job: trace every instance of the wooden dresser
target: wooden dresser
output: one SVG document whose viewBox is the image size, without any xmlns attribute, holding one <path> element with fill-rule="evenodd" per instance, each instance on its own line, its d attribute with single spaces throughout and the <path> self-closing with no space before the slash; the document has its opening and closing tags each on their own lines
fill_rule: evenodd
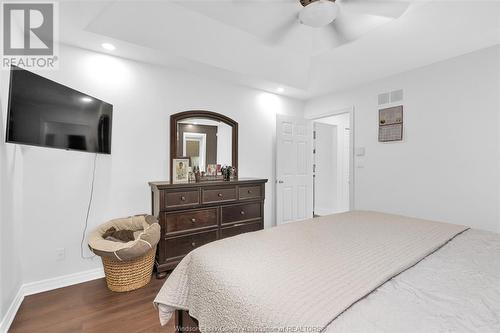
<svg viewBox="0 0 500 333">
<path fill-rule="evenodd" d="M 169 182 L 149 182 L 152 193 L 152 212 L 159 220 L 162 234 L 157 250 L 155 265 L 158 279 L 166 276 L 166 272 L 173 269 L 187 253 L 198 247 L 218 239 L 234 236 L 239 234 L 263 229 L 264 215 L 265 184 L 268 179 L 241 178 L 233 181 L 203 181 L 196 183 L 173 184 Z"/>
</svg>

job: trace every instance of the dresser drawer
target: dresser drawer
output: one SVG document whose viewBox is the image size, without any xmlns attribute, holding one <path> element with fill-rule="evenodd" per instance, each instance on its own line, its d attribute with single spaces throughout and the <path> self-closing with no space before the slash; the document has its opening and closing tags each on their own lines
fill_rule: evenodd
<svg viewBox="0 0 500 333">
<path fill-rule="evenodd" d="M 210 209 L 187 211 L 176 213 L 163 213 L 161 221 L 161 226 L 164 233 L 166 235 L 199 228 L 215 227 L 218 225 L 217 212 L 217 208 L 210 208 Z"/>
<path fill-rule="evenodd" d="M 217 240 L 218 237 L 216 229 L 215 231 L 202 232 L 190 235 L 176 237 L 167 239 L 162 241 L 164 246 L 165 254 L 166 261 L 173 260 L 177 259 L 184 256 L 194 249 L 203 245 L 211 242 Z"/>
<path fill-rule="evenodd" d="M 202 195 L 203 203 L 205 204 L 222 202 L 235 201 L 237 198 L 236 188 L 234 185 L 233 187 L 215 188 L 202 188 Z"/>
<path fill-rule="evenodd" d="M 225 238 L 230 237 L 249 232 L 257 231 L 263 229 L 263 225 L 262 220 L 258 222 L 242 223 L 238 223 L 221 229 L 221 237 L 219 238 Z"/>
<path fill-rule="evenodd" d="M 222 224 L 235 223 L 233 222 L 245 221 L 255 219 L 262 218 L 262 205 L 259 201 L 255 203 L 251 203 L 235 205 L 228 206 L 222 207 L 221 212 L 221 218 Z"/>
<path fill-rule="evenodd" d="M 186 189 L 188 190 L 170 192 L 164 191 L 164 209 L 173 208 L 177 208 L 196 205 L 200 204 L 199 189 Z"/>
<path fill-rule="evenodd" d="M 261 198 L 262 196 L 262 187 L 259 185 L 255 185 L 251 186 L 240 186 L 239 189 L 239 198 L 240 200 L 249 199 Z"/>
</svg>

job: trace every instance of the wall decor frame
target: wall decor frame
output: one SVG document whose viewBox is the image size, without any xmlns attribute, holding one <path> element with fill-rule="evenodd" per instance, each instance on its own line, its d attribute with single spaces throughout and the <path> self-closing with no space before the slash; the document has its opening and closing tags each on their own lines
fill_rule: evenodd
<svg viewBox="0 0 500 333">
<path fill-rule="evenodd" d="M 403 117 L 403 104 L 398 106 L 390 107 L 389 108 L 379 109 L 379 122 L 378 141 L 382 143 L 387 142 L 403 141 L 403 132 L 404 128 Z"/>
</svg>

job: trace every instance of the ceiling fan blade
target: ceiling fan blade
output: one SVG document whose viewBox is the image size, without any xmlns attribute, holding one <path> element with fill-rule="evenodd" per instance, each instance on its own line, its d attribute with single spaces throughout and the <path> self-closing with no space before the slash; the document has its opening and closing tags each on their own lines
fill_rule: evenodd
<svg viewBox="0 0 500 333">
<path fill-rule="evenodd" d="M 329 27 L 332 31 L 334 34 L 334 40 L 336 44 L 340 45 L 348 42 L 354 39 L 354 36 L 350 35 L 349 28 L 348 29 L 347 22 L 343 19 L 341 14 L 336 20 L 329 25 Z"/>
<path fill-rule="evenodd" d="M 334 22 L 322 28 L 310 28 L 316 31 L 315 36 L 313 43 L 313 54 L 319 54 L 333 48 L 335 48 L 347 43 L 353 40 L 348 23 L 348 22 L 339 15 Z"/>
<path fill-rule="evenodd" d="M 320 35 L 327 48 L 334 48 L 355 41 L 363 35 L 392 20 L 392 19 L 385 17 L 347 12 L 341 10 L 340 14 L 337 17 L 331 24 L 321 30 Z"/>
<path fill-rule="evenodd" d="M 298 14 L 290 16 L 278 23 L 276 27 L 271 30 L 268 38 L 266 38 L 269 43 L 278 43 L 284 39 L 286 35 L 290 33 L 292 29 L 300 25 L 298 18 Z"/>
<path fill-rule="evenodd" d="M 338 4 L 340 5 L 343 10 L 366 14 L 374 15 L 393 18 L 398 18 L 408 9 L 410 5 L 410 1 L 392 0 L 340 0 Z"/>
<path fill-rule="evenodd" d="M 339 46 L 352 41 L 359 37 L 359 33 L 356 28 L 360 23 L 359 19 L 359 15 L 353 15 L 348 13 L 346 14 L 342 8 L 336 19 L 327 27 L 329 31 L 330 40 L 335 46 Z"/>
</svg>

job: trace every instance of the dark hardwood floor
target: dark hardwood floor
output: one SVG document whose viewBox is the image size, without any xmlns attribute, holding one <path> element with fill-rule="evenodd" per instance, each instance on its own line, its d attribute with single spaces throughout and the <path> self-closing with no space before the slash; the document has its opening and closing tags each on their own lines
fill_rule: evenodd
<svg viewBox="0 0 500 333">
<path fill-rule="evenodd" d="M 104 279 L 96 280 L 34 295 L 29 296 L 25 298 L 11 326 L 9 333 L 36 332 L 56 333 L 63 332 L 83 332 L 87 333 L 104 332 L 108 333 L 119 332 L 136 332 L 141 333 L 152 332 L 175 333 L 173 319 L 165 328 L 159 325 L 158 312 L 153 306 L 152 302 L 165 280 L 158 280 L 153 277 L 150 283 L 141 289 L 126 293 L 116 293 L 108 290 Z"/>
</svg>

